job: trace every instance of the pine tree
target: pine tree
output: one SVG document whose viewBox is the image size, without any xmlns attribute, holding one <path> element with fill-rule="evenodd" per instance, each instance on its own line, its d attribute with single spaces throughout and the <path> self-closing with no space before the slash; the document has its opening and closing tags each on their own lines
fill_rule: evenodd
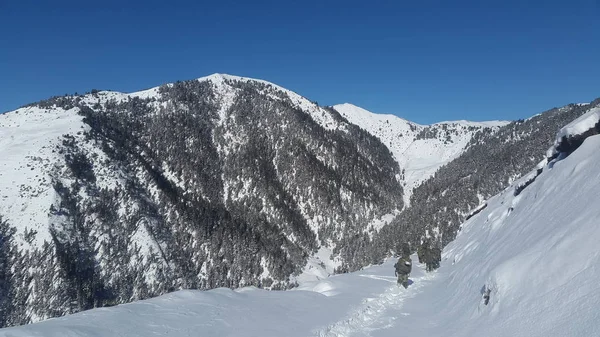
<svg viewBox="0 0 600 337">
<path fill-rule="evenodd" d="M 12 244 L 13 236 L 15 232 L 14 228 L 11 228 L 7 222 L 3 220 L 0 215 L 0 327 L 4 327 L 7 325 L 8 317 L 12 311 L 13 291 L 12 286 L 13 282 L 11 269 L 13 260 Z"/>
</svg>

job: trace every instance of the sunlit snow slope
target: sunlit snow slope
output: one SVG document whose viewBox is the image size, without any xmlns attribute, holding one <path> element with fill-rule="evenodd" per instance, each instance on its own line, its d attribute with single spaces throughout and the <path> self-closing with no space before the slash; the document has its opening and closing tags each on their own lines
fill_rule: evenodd
<svg viewBox="0 0 600 337">
<path fill-rule="evenodd" d="M 62 134 L 74 135 L 83 129 L 82 116 L 77 115 L 77 109 L 66 110 L 60 109 L 45 109 L 37 107 L 26 107 L 0 116 L 0 214 L 18 227 L 19 231 L 17 238 L 22 239 L 25 230 L 33 230 L 37 233 L 34 237 L 32 244 L 39 246 L 45 241 L 51 241 L 50 235 L 47 229 L 50 221 L 48 215 L 49 208 L 56 197 L 51 185 L 51 178 L 48 173 L 55 167 L 57 155 L 54 150 L 55 145 L 60 143 Z"/>
<path fill-rule="evenodd" d="M 598 288 L 600 253 L 597 246 L 600 239 L 600 208 L 598 204 L 600 193 L 600 135 L 591 135 L 570 156 L 560 155 L 548 163 L 542 163 L 537 171 L 520 179 L 500 194 L 488 200 L 484 209 L 463 224 L 461 233 L 444 251 L 441 268 L 433 273 L 423 273 L 421 265 L 416 264 L 411 279 L 414 283 L 406 290 L 397 287 L 394 282 L 392 261 L 360 271 L 305 283 L 295 291 L 271 292 L 250 288 L 237 290 L 181 291 L 150 300 L 103 309 L 98 309 L 22 327 L 0 330 L 0 336 L 145 336 L 154 335 L 187 336 L 478 336 L 504 337 L 525 336 L 600 336 L 600 295 Z M 588 125 L 583 128 L 572 125 L 560 132 L 555 147 L 584 131 L 599 126 L 592 116 L 597 112 L 591 111 L 579 121 Z M 487 306 L 483 296 L 489 288 L 490 297 Z"/>
<path fill-rule="evenodd" d="M 597 281 L 600 275 L 598 242 L 600 238 L 600 209 L 599 205 L 600 187 L 600 136 L 594 136 L 586 139 L 582 146 L 567 158 L 543 167 L 543 172 L 516 197 L 515 188 L 532 179 L 534 175 L 525 176 L 512 187 L 488 201 L 488 207 L 464 224 L 461 234 L 445 250 L 443 263 L 433 285 L 424 290 L 424 295 L 405 302 L 404 306 L 411 312 L 410 320 L 399 322 L 409 336 L 435 336 L 443 334 L 449 336 L 600 336 L 600 298 Z M 485 305 L 482 297 L 487 288 L 491 291 L 489 304 Z"/>
<path fill-rule="evenodd" d="M 422 125 L 411 122 L 393 115 L 385 114 L 376 114 L 351 104 L 346 103 L 332 106 L 336 110 L 350 122 L 359 126 L 380 139 L 390 150 L 404 172 L 404 201 L 408 204 L 412 190 L 435 173 L 439 168 L 459 156 L 464 151 L 474 133 L 488 127 L 492 132 L 498 127 L 509 123 L 504 121 L 477 122 L 463 121 L 442 122 L 430 125 Z"/>
<path fill-rule="evenodd" d="M 354 273 L 334 276 L 318 282 L 309 282 L 292 291 L 268 291 L 250 287 L 234 290 L 223 288 L 206 291 L 180 291 L 148 300 L 131 303 L 109 308 L 95 309 L 30 325 L 0 330 L 0 336 L 61 336 L 94 336 L 98 337 L 119 336 L 143 337 L 150 336 L 290 336 L 346 336 L 351 333 L 371 331 L 371 325 L 378 326 L 381 319 L 390 323 L 394 320 L 384 316 L 387 308 L 401 305 L 402 300 L 419 292 L 416 282 L 410 292 L 402 291 L 396 286 L 392 270 L 393 260 L 384 264 Z M 417 270 L 415 275 L 420 279 L 424 274 Z"/>
</svg>

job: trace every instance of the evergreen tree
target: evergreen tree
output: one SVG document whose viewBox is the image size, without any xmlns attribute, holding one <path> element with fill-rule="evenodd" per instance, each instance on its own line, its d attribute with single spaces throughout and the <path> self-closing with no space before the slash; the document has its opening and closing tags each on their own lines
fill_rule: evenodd
<svg viewBox="0 0 600 337">
<path fill-rule="evenodd" d="M 13 278 L 11 270 L 13 262 L 13 250 L 12 243 L 15 230 L 9 226 L 9 224 L 0 217 L 0 328 L 7 326 L 8 319 L 13 309 L 13 302 L 14 298 L 13 289 Z"/>
</svg>

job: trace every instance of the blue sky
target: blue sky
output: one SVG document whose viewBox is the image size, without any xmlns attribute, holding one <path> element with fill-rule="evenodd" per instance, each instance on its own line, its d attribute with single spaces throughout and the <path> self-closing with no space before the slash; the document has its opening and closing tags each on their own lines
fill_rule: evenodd
<svg viewBox="0 0 600 337">
<path fill-rule="evenodd" d="M 0 0 L 0 112 L 55 95 L 88 91 L 94 88 L 130 92 L 178 80 L 191 79 L 218 72 L 263 79 L 282 85 L 324 105 L 351 102 L 374 112 L 390 113 L 421 123 L 461 119 L 479 120 L 524 118 L 547 109 L 573 102 L 586 102 L 600 96 L 600 6 L 596 0 L 551 1 L 438 1 L 237 1 L 62 1 Z"/>
</svg>

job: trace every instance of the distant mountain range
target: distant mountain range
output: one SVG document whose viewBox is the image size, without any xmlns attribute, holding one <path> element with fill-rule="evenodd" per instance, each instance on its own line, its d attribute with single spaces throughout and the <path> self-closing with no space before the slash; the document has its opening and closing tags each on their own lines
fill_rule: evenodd
<svg viewBox="0 0 600 337">
<path fill-rule="evenodd" d="M 422 126 L 391 115 L 377 115 L 349 104 L 322 107 L 299 95 L 269 82 L 227 75 L 217 74 L 195 80 L 178 82 L 130 94 L 95 90 L 84 95 L 55 97 L 0 115 L 0 326 L 17 325 L 100 306 L 112 305 L 155 296 L 177 289 L 255 286 L 271 289 L 292 288 L 300 278 L 355 270 L 393 254 L 403 245 L 443 246 L 453 239 L 462 220 L 485 200 L 537 165 L 558 129 L 600 102 L 557 108 L 523 121 L 478 123 L 461 121 Z"/>
</svg>

